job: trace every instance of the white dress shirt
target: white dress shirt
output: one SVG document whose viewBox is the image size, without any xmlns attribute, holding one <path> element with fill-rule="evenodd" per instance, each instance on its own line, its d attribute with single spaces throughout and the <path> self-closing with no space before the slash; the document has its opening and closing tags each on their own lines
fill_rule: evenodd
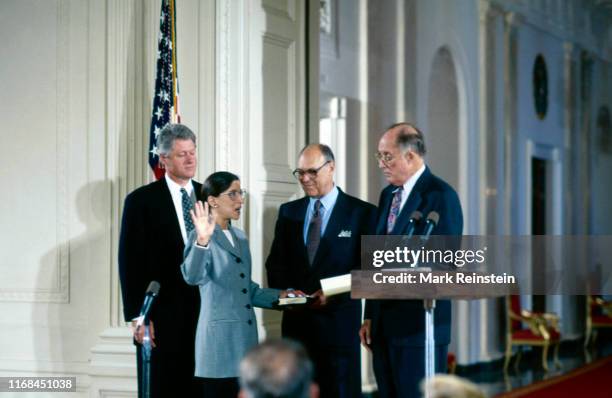
<svg viewBox="0 0 612 398">
<path fill-rule="evenodd" d="M 314 212 L 315 201 L 320 200 L 321 204 L 320 210 L 322 217 L 320 236 L 323 236 L 339 194 L 338 188 L 334 185 L 331 191 L 319 198 L 309 198 L 309 204 L 307 208 L 303 230 L 303 236 L 304 244 L 307 244 L 308 229 Z"/>
<path fill-rule="evenodd" d="M 224 229 L 222 230 L 228 240 L 233 247 L 235 246 L 233 238 L 231 233 L 229 229 Z"/>
<path fill-rule="evenodd" d="M 165 178 L 172 197 L 173 202 L 176 212 L 180 228 L 184 243 L 187 244 L 187 235 L 184 218 L 183 219 L 182 197 L 181 188 L 185 188 L 186 192 L 193 201 L 194 197 L 193 192 L 194 192 L 194 188 L 191 180 L 183 187 L 178 184 L 174 181 L 165 173 Z"/>
<path fill-rule="evenodd" d="M 416 183 L 427 167 L 423 163 L 422 167 L 417 170 L 403 185 L 403 190 L 401 199 L 400 212 L 402 211 L 405 204 L 410 194 Z"/>
</svg>

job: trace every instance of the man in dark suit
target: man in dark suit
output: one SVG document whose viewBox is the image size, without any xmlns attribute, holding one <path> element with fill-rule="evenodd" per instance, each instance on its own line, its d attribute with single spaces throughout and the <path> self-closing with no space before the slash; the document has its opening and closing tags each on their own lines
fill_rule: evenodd
<svg viewBox="0 0 612 398">
<path fill-rule="evenodd" d="M 377 159 L 385 177 L 390 185 L 383 190 L 380 197 L 376 235 L 402 235 L 407 233 L 410 216 L 417 209 L 425 216 L 434 210 L 440 215 L 439 221 L 431 234 L 438 235 L 462 235 L 463 218 L 459 199 L 454 189 L 441 179 L 433 175 L 423 161 L 426 151 L 422 133 L 413 124 L 399 123 L 390 127 L 379 140 Z M 422 300 L 367 300 L 364 319 L 360 332 L 361 342 L 373 351 L 373 363 L 380 396 L 385 398 L 398 397 L 405 398 L 420 397 L 419 384 L 425 373 L 424 360 L 425 318 Z M 445 371 L 447 350 L 450 339 L 451 317 L 451 303 L 447 300 L 438 300 L 435 309 L 435 361 L 437 373 Z M 424 222 L 415 230 L 415 234 L 423 234 Z"/>
<path fill-rule="evenodd" d="M 182 277 L 180 266 L 183 260 L 183 251 L 188 232 L 194 227 L 188 213 L 194 201 L 200 197 L 201 184 L 191 180 L 197 170 L 196 137 L 190 129 L 181 124 L 168 124 L 161 132 L 158 138 L 158 151 L 161 163 L 166 171 L 164 178 L 137 189 L 128 195 L 125 200 L 119 246 L 119 268 L 125 320 L 132 323 L 137 351 L 138 378 L 140 391 L 142 373 L 141 346 L 145 326 L 138 326 L 139 313 L 148 284 L 154 280 L 160 283 L 161 289 L 152 309 L 150 331 L 155 347 L 152 351 L 151 366 L 151 397 L 169 397 L 181 392 L 186 394 L 198 394 L 194 374 L 195 351 L 194 346 L 200 299 L 197 287 L 187 285 Z"/>
<path fill-rule="evenodd" d="M 353 300 L 346 294 L 325 298 L 321 293 L 320 279 L 346 274 L 360 266 L 360 237 L 372 232 L 375 224 L 375 206 L 348 195 L 335 186 L 333 176 L 335 165 L 333 153 L 329 147 L 318 143 L 304 148 L 300 154 L 298 166 L 294 173 L 307 196 L 301 199 L 283 204 L 279 211 L 274 240 L 266 264 L 269 286 L 275 288 L 284 289 L 293 288 L 316 296 L 317 300 L 307 308 L 286 309 L 283 314 L 282 335 L 297 340 L 305 346 L 315 365 L 315 378 L 319 385 L 322 397 L 361 397 L 360 355 L 358 334 L 361 316 L 361 305 L 359 300 Z"/>
</svg>

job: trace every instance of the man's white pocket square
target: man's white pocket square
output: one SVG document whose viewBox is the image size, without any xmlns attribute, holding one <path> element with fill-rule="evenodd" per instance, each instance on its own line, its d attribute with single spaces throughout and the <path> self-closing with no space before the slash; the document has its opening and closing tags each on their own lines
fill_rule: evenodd
<svg viewBox="0 0 612 398">
<path fill-rule="evenodd" d="M 339 233 L 338 237 L 341 238 L 345 238 L 343 237 L 350 238 L 352 235 L 352 231 L 348 230 L 343 230 Z"/>
</svg>

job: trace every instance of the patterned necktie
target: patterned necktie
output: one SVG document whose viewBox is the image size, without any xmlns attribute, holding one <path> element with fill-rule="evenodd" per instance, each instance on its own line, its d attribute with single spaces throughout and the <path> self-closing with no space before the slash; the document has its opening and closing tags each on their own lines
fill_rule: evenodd
<svg viewBox="0 0 612 398">
<path fill-rule="evenodd" d="M 182 203 L 183 217 L 187 234 L 188 234 L 194 229 L 194 225 L 191 218 L 190 213 L 190 209 L 191 211 L 193 205 L 191 200 L 185 188 L 181 188 L 182 199 Z"/>
<path fill-rule="evenodd" d="M 320 200 L 316 200 L 314 207 L 314 212 L 310 221 L 308 230 L 307 235 L 307 250 L 309 262 L 312 266 L 320 241 L 321 235 L 322 215 L 320 209 L 321 211 L 321 204 Z"/>
<path fill-rule="evenodd" d="M 401 202 L 401 198 L 403 190 L 403 186 L 399 186 L 395 192 L 392 201 L 389 213 L 387 220 L 387 235 L 391 234 L 398 217 L 400 210 Z"/>
</svg>

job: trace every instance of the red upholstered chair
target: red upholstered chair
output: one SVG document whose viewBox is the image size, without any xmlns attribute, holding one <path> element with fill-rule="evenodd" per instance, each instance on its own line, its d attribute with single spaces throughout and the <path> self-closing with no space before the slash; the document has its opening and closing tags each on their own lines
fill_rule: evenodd
<svg viewBox="0 0 612 398">
<path fill-rule="evenodd" d="M 516 362 L 517 367 L 521 357 L 522 346 L 538 346 L 542 347 L 542 368 L 548 372 L 547 357 L 548 350 L 551 345 L 555 347 L 554 356 L 555 365 L 559 368 L 558 353 L 560 339 L 560 334 L 558 328 L 558 323 L 559 319 L 557 315 L 550 313 L 535 313 L 521 308 L 520 300 L 519 296 L 514 295 L 506 297 L 507 317 L 507 339 L 504 368 L 504 372 L 506 372 L 512 355 L 512 346 L 516 345 L 520 347 Z"/>
<path fill-rule="evenodd" d="M 455 374 L 456 370 L 457 362 L 455 354 L 451 352 L 447 352 L 447 372 L 450 374 Z"/>
<path fill-rule="evenodd" d="M 586 311 L 586 329 L 584 346 L 587 347 L 593 334 L 593 341 L 595 340 L 598 327 L 599 328 L 612 328 L 612 301 L 605 301 L 599 296 L 587 295 Z"/>
</svg>

